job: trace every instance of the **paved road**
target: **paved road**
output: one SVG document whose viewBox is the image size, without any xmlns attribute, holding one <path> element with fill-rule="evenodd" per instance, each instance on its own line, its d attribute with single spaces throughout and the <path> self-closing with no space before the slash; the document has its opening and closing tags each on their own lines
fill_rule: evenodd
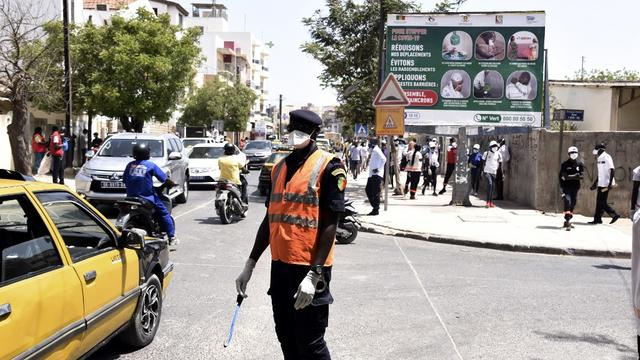
<svg viewBox="0 0 640 360">
<path fill-rule="evenodd" d="M 625 260 L 522 254 L 428 243 L 415 240 L 362 234 L 353 245 L 337 247 L 332 291 L 336 300 L 332 307 L 327 339 L 334 359 L 634 359 L 635 346 L 634 325 L 630 317 L 630 262 Z M 249 297 L 243 304 L 232 345 L 225 349 L 222 345 L 234 306 L 235 296 L 234 280 L 248 255 L 257 227 L 264 214 L 263 199 L 253 195 L 249 216 L 241 222 L 226 226 L 219 223 L 211 202 L 213 191 L 191 191 L 189 203 L 173 209 L 181 242 L 180 249 L 172 254 L 176 263 L 175 276 L 164 305 L 161 326 L 153 344 L 135 352 L 113 342 L 94 355 L 92 359 L 276 359 L 281 357 L 273 328 L 268 290 L 268 253 L 260 260 L 248 289 Z M 253 171 L 249 179 L 253 192 L 257 181 L 257 172 Z"/>
</svg>

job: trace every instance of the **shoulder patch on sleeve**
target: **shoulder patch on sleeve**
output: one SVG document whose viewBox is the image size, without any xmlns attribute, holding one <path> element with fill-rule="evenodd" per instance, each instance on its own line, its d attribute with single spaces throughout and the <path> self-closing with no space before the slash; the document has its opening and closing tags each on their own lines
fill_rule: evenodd
<svg viewBox="0 0 640 360">
<path fill-rule="evenodd" d="M 346 171 L 342 168 L 336 168 L 338 169 L 334 169 L 331 173 L 334 177 L 341 175 L 346 177 Z"/>
<path fill-rule="evenodd" d="M 338 177 L 337 178 L 337 187 L 340 192 L 342 192 L 345 190 L 347 183 L 346 176 L 342 176 L 342 175 Z"/>
</svg>

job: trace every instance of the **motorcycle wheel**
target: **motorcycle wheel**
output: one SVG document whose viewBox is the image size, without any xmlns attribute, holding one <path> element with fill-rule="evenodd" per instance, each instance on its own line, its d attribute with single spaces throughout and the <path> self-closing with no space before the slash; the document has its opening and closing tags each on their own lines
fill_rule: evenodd
<svg viewBox="0 0 640 360">
<path fill-rule="evenodd" d="M 220 219 L 223 224 L 227 224 L 231 223 L 232 217 L 232 213 L 231 204 L 229 200 L 229 198 L 228 198 L 224 200 L 219 209 L 219 213 Z"/>
<path fill-rule="evenodd" d="M 356 238 L 358 234 L 358 229 L 356 225 L 352 223 L 348 222 L 349 223 L 343 223 L 338 226 L 342 227 L 345 231 L 350 232 L 350 235 L 346 237 L 341 236 L 337 235 L 336 238 L 339 244 L 349 244 L 353 242 Z"/>
</svg>

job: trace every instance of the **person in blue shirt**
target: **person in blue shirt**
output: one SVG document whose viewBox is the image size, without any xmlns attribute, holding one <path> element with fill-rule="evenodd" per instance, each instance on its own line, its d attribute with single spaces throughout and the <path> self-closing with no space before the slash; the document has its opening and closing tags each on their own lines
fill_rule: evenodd
<svg viewBox="0 0 640 360">
<path fill-rule="evenodd" d="M 471 195 L 477 196 L 478 195 L 480 175 L 482 159 L 482 155 L 480 153 L 480 144 L 474 144 L 472 151 L 468 156 L 468 163 L 470 168 L 471 178 Z"/>
<path fill-rule="evenodd" d="M 169 240 L 169 245 L 177 245 L 177 239 L 175 236 L 175 227 L 170 214 L 160 198 L 154 190 L 153 181 L 154 177 L 169 187 L 176 186 L 157 165 L 150 161 L 150 151 L 146 143 L 136 143 L 133 148 L 133 156 L 135 160 L 126 165 L 123 177 L 128 197 L 138 197 L 146 199 L 154 204 L 156 213 L 160 221 L 161 229 L 167 233 Z"/>
</svg>

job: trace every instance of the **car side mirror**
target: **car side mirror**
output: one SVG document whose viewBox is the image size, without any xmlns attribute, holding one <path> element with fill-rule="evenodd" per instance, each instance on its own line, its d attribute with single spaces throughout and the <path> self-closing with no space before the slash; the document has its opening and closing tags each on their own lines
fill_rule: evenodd
<svg viewBox="0 0 640 360">
<path fill-rule="evenodd" d="M 119 240 L 119 245 L 124 248 L 127 248 L 135 250 L 142 250 L 145 245 L 145 236 L 147 235 L 145 230 L 136 228 L 128 229 L 123 230 L 121 236 Z"/>
<path fill-rule="evenodd" d="M 169 160 L 178 160 L 182 159 L 182 154 L 180 152 L 174 151 L 175 152 L 171 152 L 168 157 Z"/>
</svg>

